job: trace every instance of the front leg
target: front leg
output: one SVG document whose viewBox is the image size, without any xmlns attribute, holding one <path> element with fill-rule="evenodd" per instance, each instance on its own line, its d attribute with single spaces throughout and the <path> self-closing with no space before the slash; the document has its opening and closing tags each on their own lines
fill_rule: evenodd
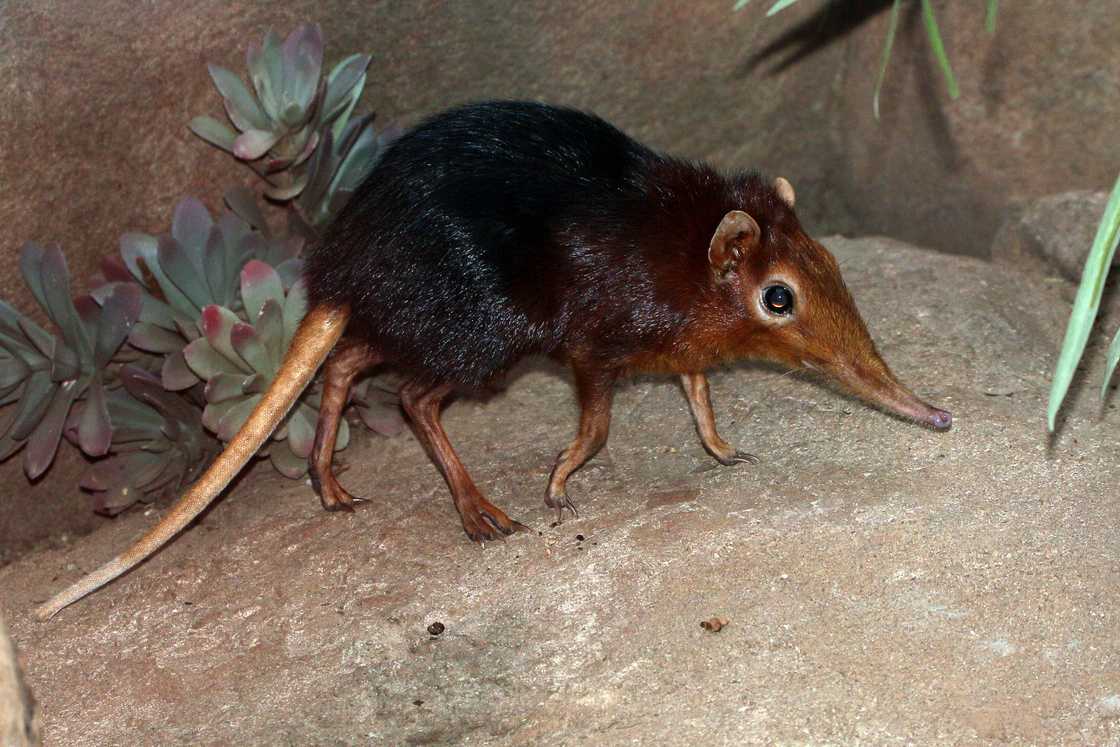
<svg viewBox="0 0 1120 747">
<path fill-rule="evenodd" d="M 568 477 L 596 453 L 607 440 L 609 428 L 614 384 L 619 373 L 614 370 L 595 370 L 590 367 L 572 363 L 581 411 L 578 435 L 568 448 L 561 452 L 551 474 L 545 500 L 546 505 L 557 510 L 557 521 L 562 520 L 564 509 L 570 509 L 574 515 L 578 515 L 574 504 L 566 493 L 566 482 Z"/>
<path fill-rule="evenodd" d="M 758 463 L 759 459 L 753 455 L 738 451 L 724 440 L 717 431 L 710 398 L 709 385 L 705 374 L 701 373 L 690 374 L 686 373 L 681 376 L 683 387 L 702 442 L 706 450 L 723 465 L 730 466 L 740 463 Z"/>
</svg>

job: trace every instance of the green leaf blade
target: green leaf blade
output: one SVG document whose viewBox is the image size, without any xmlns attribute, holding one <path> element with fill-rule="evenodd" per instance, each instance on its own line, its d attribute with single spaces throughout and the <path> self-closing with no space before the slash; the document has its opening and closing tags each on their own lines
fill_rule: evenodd
<svg viewBox="0 0 1120 747">
<path fill-rule="evenodd" d="M 209 116 L 197 116 L 190 121 L 188 128 L 196 135 L 207 142 L 223 150 L 232 153 L 234 148 L 234 143 L 237 136 L 235 132 L 226 125 Z"/>
<path fill-rule="evenodd" d="M 901 5 L 901 0 L 894 0 L 891 11 L 888 28 L 873 97 L 873 110 L 876 121 L 880 119 L 879 103 L 881 90 L 883 85 L 891 56 L 895 37 L 896 37 Z"/>
<path fill-rule="evenodd" d="M 1086 262 L 1071 314 L 1064 341 L 1055 370 L 1048 403 L 1047 418 L 1049 432 L 1054 431 L 1057 414 L 1066 395 L 1075 370 L 1080 361 L 1099 308 L 1105 280 L 1120 237 L 1120 177 L 1114 186 Z"/>
<path fill-rule="evenodd" d="M 958 98 L 960 94 L 958 85 L 945 49 L 942 37 L 935 16 L 931 0 L 922 0 L 923 21 L 927 31 L 932 50 L 945 78 L 950 98 L 954 100 Z"/>
<path fill-rule="evenodd" d="M 995 34 L 998 10 L 999 0 L 988 0 L 985 19 L 985 28 L 988 34 Z"/>
<path fill-rule="evenodd" d="M 1104 400 L 1107 394 L 1108 387 L 1111 380 L 1120 361 L 1120 330 L 1118 330 L 1109 348 L 1106 363 L 1106 367 L 1101 390 L 1101 399 Z"/>
<path fill-rule="evenodd" d="M 779 0 L 773 4 L 767 12 L 766 15 L 768 17 L 772 16 L 781 11 L 794 4 L 798 0 Z"/>
</svg>

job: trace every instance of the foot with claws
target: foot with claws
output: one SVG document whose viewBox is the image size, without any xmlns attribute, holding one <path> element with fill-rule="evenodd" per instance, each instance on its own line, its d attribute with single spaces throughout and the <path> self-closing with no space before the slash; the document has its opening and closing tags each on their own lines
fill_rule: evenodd
<svg viewBox="0 0 1120 747">
<path fill-rule="evenodd" d="M 684 374 L 680 378 L 702 442 L 706 450 L 723 466 L 732 466 L 745 463 L 758 464 L 760 460 L 754 455 L 737 450 L 726 442 L 717 431 L 710 398 L 710 390 L 706 375 L 701 374 Z"/>
<path fill-rule="evenodd" d="M 516 532 L 530 531 L 527 526 L 507 516 L 502 510 L 485 500 L 481 495 L 475 494 L 462 501 L 456 500 L 456 506 L 459 511 L 464 529 L 471 540 L 479 542 L 500 540 Z"/>
</svg>

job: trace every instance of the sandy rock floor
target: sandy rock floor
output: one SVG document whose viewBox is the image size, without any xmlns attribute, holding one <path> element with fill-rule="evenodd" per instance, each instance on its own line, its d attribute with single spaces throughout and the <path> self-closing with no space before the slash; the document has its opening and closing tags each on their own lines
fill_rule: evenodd
<svg viewBox="0 0 1120 747">
<path fill-rule="evenodd" d="M 920 395 L 955 412 L 954 430 L 940 435 L 888 417 L 805 379 L 764 368 L 736 367 L 713 374 L 713 397 L 724 437 L 763 458 L 760 465 L 722 468 L 703 452 L 675 382 L 640 379 L 617 394 L 610 444 L 570 483 L 581 517 L 556 527 L 541 499 L 551 461 L 575 430 L 575 404 L 563 372 L 531 365 L 493 400 L 453 402 L 444 421 L 464 459 L 491 500 L 540 532 L 481 547 L 466 541 L 441 479 L 412 438 L 357 438 L 346 452 L 343 482 L 373 501 L 350 517 L 323 513 L 308 487 L 255 469 L 198 524 L 141 568 L 45 625 L 30 618 L 33 605 L 119 551 L 156 520 L 155 511 L 131 513 L 69 546 L 33 554 L 0 570 L 0 604 L 30 669 L 29 679 L 44 707 L 47 744 L 573 744 L 964 743 L 1120 743 L 1120 423 L 1114 395 L 1102 411 L 1098 403 L 1099 366 L 1094 362 L 1058 439 L 1047 442 L 1043 420 L 1049 373 L 1068 311 L 1068 286 L 1020 277 L 978 261 L 923 252 L 885 239 L 829 239 L 885 359 Z M 698 624 L 714 615 L 730 622 L 716 634 Z M 426 632 L 436 620 L 446 627 L 439 637 Z"/>
</svg>

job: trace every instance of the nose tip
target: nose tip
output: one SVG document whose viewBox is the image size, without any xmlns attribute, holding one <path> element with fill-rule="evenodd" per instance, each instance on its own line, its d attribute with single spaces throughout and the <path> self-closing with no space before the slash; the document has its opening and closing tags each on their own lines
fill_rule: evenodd
<svg viewBox="0 0 1120 747">
<path fill-rule="evenodd" d="M 951 427 L 953 418 L 951 412 L 940 410 L 934 410 L 930 420 L 931 426 L 938 430 L 947 430 Z"/>
</svg>

